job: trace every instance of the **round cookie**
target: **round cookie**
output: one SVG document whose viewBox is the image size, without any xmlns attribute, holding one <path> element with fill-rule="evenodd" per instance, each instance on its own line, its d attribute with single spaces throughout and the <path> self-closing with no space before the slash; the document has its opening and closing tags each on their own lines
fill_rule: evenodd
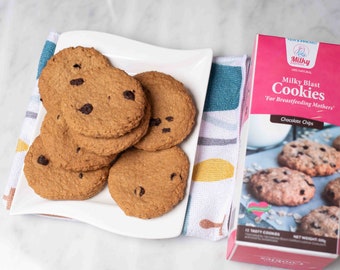
<svg viewBox="0 0 340 270">
<path fill-rule="evenodd" d="M 99 70 L 84 72 L 80 77 L 74 76 L 72 80 L 68 82 L 67 92 L 62 93 L 62 98 L 61 109 L 67 123 L 72 130 L 86 136 L 106 138 L 122 136 L 139 125 L 144 116 L 147 100 L 143 89 L 139 82 L 122 70 L 110 67 L 111 68 L 102 68 Z M 73 83 L 74 79 L 80 83 Z"/>
<path fill-rule="evenodd" d="M 81 134 L 76 132 L 72 132 L 72 137 L 76 140 L 78 145 L 82 148 L 86 149 L 98 155 L 105 155 L 105 156 L 118 154 L 124 150 L 137 143 L 146 133 L 148 129 L 150 117 L 151 117 L 151 107 L 149 103 L 148 103 L 144 117 L 141 121 L 140 125 L 124 135 L 116 138 L 98 138 L 85 136 Z"/>
<path fill-rule="evenodd" d="M 332 145 L 337 151 L 340 151 L 340 135 L 338 136 L 333 140 Z"/>
<path fill-rule="evenodd" d="M 108 59 L 98 51 L 96 49 L 79 46 L 77 47 L 72 47 L 64 49 L 58 52 L 48 60 L 40 75 L 38 83 L 40 95 L 44 106 L 47 111 L 54 112 L 59 111 L 62 91 L 65 91 L 65 85 L 69 84 L 70 81 L 75 78 L 79 78 L 84 72 L 104 67 L 110 67 L 111 65 Z"/>
<path fill-rule="evenodd" d="M 340 207 L 340 177 L 334 179 L 327 183 L 327 184 L 325 187 L 323 194 L 326 200 L 332 205 Z"/>
<path fill-rule="evenodd" d="M 189 161 L 185 153 L 177 146 L 168 149 L 152 152 L 132 148 L 123 153 L 111 168 L 109 173 L 108 186 L 111 195 L 114 200 L 126 215 L 146 219 L 154 218 L 162 215 L 168 212 L 180 202 L 184 198 L 189 170 Z"/>
<path fill-rule="evenodd" d="M 149 151 L 154 151 L 169 148 L 182 142 L 190 133 L 195 123 L 196 109 L 193 99 L 183 84 L 169 75 L 154 71 L 153 71 L 136 74 L 135 77 L 140 82 L 150 98 L 152 107 L 152 115 L 150 121 L 150 126 L 147 134 L 136 145 L 137 148 Z"/>
<path fill-rule="evenodd" d="M 340 208 L 335 206 L 322 206 L 313 210 L 302 218 L 299 228 L 298 227 L 298 232 L 312 235 L 319 236 L 337 238 L 339 235 L 339 226 L 340 212 Z"/>
<path fill-rule="evenodd" d="M 46 152 L 53 161 L 54 165 L 62 167 L 67 170 L 80 171 L 96 170 L 100 168 L 109 166 L 112 161 L 116 158 L 116 155 L 105 156 L 96 154 L 87 150 L 78 143 L 70 134 L 68 127 L 61 113 L 56 115 L 50 112 L 45 115 L 40 131 L 40 137 L 44 145 Z"/>
<path fill-rule="evenodd" d="M 109 169 L 108 167 L 92 171 L 77 172 L 66 170 L 60 167 L 56 167 L 48 154 L 47 154 L 40 137 L 38 136 L 33 142 L 26 155 L 24 163 L 24 173 L 29 185 L 35 192 L 37 194 L 43 198 L 53 200 L 84 200 L 92 197 L 100 192 L 106 186 Z"/>
<path fill-rule="evenodd" d="M 281 166 L 286 166 L 292 169 L 298 170 L 307 174 L 311 176 L 324 176 L 333 174 L 336 170 L 340 168 L 340 152 L 337 152 L 334 148 L 327 145 L 312 141 L 310 140 L 305 139 L 293 141 L 284 145 L 282 150 L 278 157 L 278 161 Z"/>
<path fill-rule="evenodd" d="M 262 200 L 274 205 L 297 206 L 308 202 L 314 197 L 315 191 L 315 187 L 311 177 L 301 172 L 284 167 L 279 167 L 277 168 L 270 168 L 259 171 L 251 176 L 249 183 L 249 190 L 258 200 Z"/>
</svg>

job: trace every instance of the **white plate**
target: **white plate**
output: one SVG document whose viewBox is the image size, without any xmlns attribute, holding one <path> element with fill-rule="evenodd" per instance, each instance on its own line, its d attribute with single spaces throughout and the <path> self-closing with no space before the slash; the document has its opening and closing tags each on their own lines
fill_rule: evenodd
<svg viewBox="0 0 340 270">
<path fill-rule="evenodd" d="M 53 201 L 42 199 L 28 186 L 24 173 L 20 177 L 11 209 L 10 214 L 44 214 L 68 217 L 115 233 L 133 237 L 158 239 L 175 237 L 181 234 L 187 205 L 200 125 L 212 60 L 212 49 L 188 50 L 177 50 L 158 47 L 104 33 L 84 31 L 75 31 L 61 34 L 57 43 L 56 52 L 64 48 L 80 45 L 83 46 L 96 48 L 109 58 L 113 65 L 124 70 L 132 75 L 145 71 L 155 70 L 169 74 L 182 82 L 189 89 L 193 96 L 198 110 L 197 123 L 189 138 L 180 145 L 187 154 L 191 163 L 187 190 L 184 200 L 170 212 L 158 218 L 146 220 L 126 216 L 112 199 L 107 188 L 95 197 L 84 201 Z M 36 132 L 38 133 L 45 112 L 43 108 L 39 114 Z"/>
</svg>

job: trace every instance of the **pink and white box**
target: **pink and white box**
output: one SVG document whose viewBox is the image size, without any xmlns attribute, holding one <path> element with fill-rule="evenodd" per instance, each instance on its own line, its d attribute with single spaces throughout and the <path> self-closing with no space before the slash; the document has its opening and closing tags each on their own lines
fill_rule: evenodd
<svg viewBox="0 0 340 270">
<path fill-rule="evenodd" d="M 285 143 L 295 140 L 306 139 L 331 146 L 335 138 L 340 136 L 340 45 L 331 44 L 264 35 L 257 35 L 253 53 L 243 107 L 244 114 L 240 134 L 241 145 L 237 176 L 238 180 L 230 220 L 230 235 L 228 239 L 227 259 L 244 262 L 293 269 L 321 269 L 336 259 L 339 254 L 339 216 L 331 218 L 337 220 L 336 237 L 308 234 L 300 230 L 301 219 L 311 211 L 325 205 L 331 206 L 323 195 L 325 187 L 329 181 L 340 177 L 340 169 L 329 175 L 312 177 L 315 187 L 315 196 L 306 203 L 295 206 L 275 205 L 256 198 L 249 189 L 248 182 L 252 174 L 262 169 L 280 167 L 277 159 Z"/>
</svg>

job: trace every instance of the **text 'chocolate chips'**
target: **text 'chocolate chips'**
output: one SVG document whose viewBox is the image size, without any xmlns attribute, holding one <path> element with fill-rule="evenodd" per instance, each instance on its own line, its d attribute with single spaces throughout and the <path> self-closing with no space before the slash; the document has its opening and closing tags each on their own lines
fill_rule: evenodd
<svg viewBox="0 0 340 270">
<path fill-rule="evenodd" d="M 88 103 L 86 104 L 84 104 L 79 110 L 80 112 L 87 115 L 91 113 L 93 109 L 93 108 L 92 104 Z"/>
<path fill-rule="evenodd" d="M 76 79 L 72 79 L 70 82 L 71 85 L 78 86 L 83 84 L 84 83 L 84 79 L 82 78 L 78 78 Z"/>
<path fill-rule="evenodd" d="M 44 166 L 48 165 L 49 161 L 45 156 L 41 155 L 40 155 L 37 160 L 38 163 Z"/>
</svg>

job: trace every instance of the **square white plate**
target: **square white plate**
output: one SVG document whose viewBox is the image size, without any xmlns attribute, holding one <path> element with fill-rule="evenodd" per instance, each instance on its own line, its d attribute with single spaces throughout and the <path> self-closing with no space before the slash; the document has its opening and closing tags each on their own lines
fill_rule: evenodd
<svg viewBox="0 0 340 270">
<path fill-rule="evenodd" d="M 27 181 L 23 173 L 20 178 L 12 205 L 10 213 L 14 215 L 23 214 L 42 214 L 62 216 L 87 223 L 102 229 L 119 234 L 134 237 L 155 239 L 176 237 L 180 235 L 185 217 L 196 150 L 200 126 L 213 55 L 211 49 L 187 50 L 178 50 L 162 48 L 109 34 L 89 31 L 74 31 L 61 34 L 57 43 L 56 52 L 68 47 L 82 46 L 87 47 L 94 47 L 108 57 L 113 65 L 126 71 L 131 75 L 146 71 L 155 70 L 169 74 L 183 83 L 189 90 L 194 98 L 198 113 L 195 127 L 188 139 L 180 145 L 187 154 L 191 163 L 186 195 L 183 201 L 167 214 L 157 218 L 146 220 L 126 216 L 113 200 L 110 195 L 107 187 L 98 195 L 88 200 L 80 201 L 53 201 L 42 199 L 28 186 Z M 43 107 L 38 116 L 38 124 L 36 128 L 36 134 L 38 134 L 42 120 L 46 112 Z"/>
</svg>

